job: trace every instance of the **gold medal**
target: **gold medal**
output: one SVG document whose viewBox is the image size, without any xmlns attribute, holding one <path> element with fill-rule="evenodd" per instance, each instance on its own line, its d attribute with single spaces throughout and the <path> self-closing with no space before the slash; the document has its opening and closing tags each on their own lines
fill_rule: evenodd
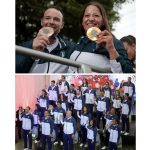
<svg viewBox="0 0 150 150">
<path fill-rule="evenodd" d="M 86 34 L 89 39 L 93 41 L 97 41 L 97 35 L 102 31 L 98 28 L 96 27 L 92 27 L 88 29 Z"/>
<path fill-rule="evenodd" d="M 52 36 L 54 33 L 54 29 L 50 27 L 42 27 L 44 28 L 40 29 L 39 33 L 40 31 L 40 34 L 44 35 L 48 37 Z"/>
</svg>

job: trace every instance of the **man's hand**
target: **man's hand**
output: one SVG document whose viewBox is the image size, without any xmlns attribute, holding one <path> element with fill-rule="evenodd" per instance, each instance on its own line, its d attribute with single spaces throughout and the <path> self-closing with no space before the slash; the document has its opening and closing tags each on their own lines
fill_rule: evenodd
<svg viewBox="0 0 150 150">
<path fill-rule="evenodd" d="M 43 51 L 45 47 L 46 49 L 47 45 L 51 42 L 50 41 L 49 35 L 46 34 L 42 32 L 43 30 L 42 29 L 44 28 L 41 28 L 38 33 L 36 38 L 34 38 L 32 46 L 32 48 L 36 50 Z"/>
<path fill-rule="evenodd" d="M 43 51 L 44 49 L 45 48 L 46 48 L 49 42 L 49 38 L 46 36 L 42 35 L 38 35 L 36 36 L 38 37 L 34 38 L 32 46 L 33 49 L 36 50 Z"/>
</svg>

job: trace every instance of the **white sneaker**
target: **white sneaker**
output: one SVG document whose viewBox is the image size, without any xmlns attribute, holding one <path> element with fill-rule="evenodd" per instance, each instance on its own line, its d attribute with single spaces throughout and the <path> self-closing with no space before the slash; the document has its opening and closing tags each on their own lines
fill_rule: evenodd
<svg viewBox="0 0 150 150">
<path fill-rule="evenodd" d="M 104 146 L 100 149 L 103 150 L 104 150 L 108 147 Z"/>
<path fill-rule="evenodd" d="M 28 150 L 28 148 L 23 149 L 26 150 Z"/>
<path fill-rule="evenodd" d="M 129 133 L 127 132 L 123 135 L 129 135 Z"/>
<path fill-rule="evenodd" d="M 84 146 L 86 149 L 88 147 L 86 143 Z"/>
<path fill-rule="evenodd" d="M 57 145 L 58 143 L 58 141 L 54 142 L 54 145 Z"/>
<path fill-rule="evenodd" d="M 35 140 L 34 143 L 39 143 L 40 141 Z"/>
<path fill-rule="evenodd" d="M 126 131 L 121 131 L 121 134 L 124 134 L 125 132 Z"/>
<path fill-rule="evenodd" d="M 63 142 L 60 142 L 60 145 L 63 146 Z"/>
<path fill-rule="evenodd" d="M 34 143 L 37 143 L 37 140 L 35 140 Z"/>
<path fill-rule="evenodd" d="M 81 143 L 80 146 L 81 148 L 83 145 L 83 143 Z"/>
</svg>

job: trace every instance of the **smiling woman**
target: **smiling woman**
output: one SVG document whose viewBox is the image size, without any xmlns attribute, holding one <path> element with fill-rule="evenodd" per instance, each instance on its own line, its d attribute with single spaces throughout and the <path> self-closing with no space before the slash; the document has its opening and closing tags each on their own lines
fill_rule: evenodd
<svg viewBox="0 0 150 150">
<path fill-rule="evenodd" d="M 131 63 L 131 61 L 127 58 L 127 54 L 124 48 L 122 43 L 118 40 L 115 37 L 111 32 L 109 26 L 107 18 L 105 11 L 103 7 L 100 3 L 96 2 L 89 2 L 89 3 L 85 5 L 82 12 L 80 21 L 81 29 L 84 35 L 80 37 L 79 40 L 74 49 L 69 55 L 70 55 L 70 59 L 84 63 L 89 65 L 91 64 L 97 67 L 108 68 L 110 68 L 112 73 L 133 73 L 133 69 Z M 96 27 L 100 29 L 102 31 L 97 34 L 97 39 L 96 41 L 92 41 L 87 37 L 86 36 L 86 32 L 92 27 Z"/>
</svg>

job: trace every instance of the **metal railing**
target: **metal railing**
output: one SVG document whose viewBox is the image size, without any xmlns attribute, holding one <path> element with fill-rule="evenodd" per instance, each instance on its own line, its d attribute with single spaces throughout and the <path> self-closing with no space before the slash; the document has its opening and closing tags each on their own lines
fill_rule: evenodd
<svg viewBox="0 0 150 150">
<path fill-rule="evenodd" d="M 16 44 L 16 53 L 19 54 L 28 56 L 36 58 L 45 60 L 58 63 L 70 66 L 75 67 L 79 69 L 79 73 L 90 73 L 94 72 L 101 73 L 111 73 L 111 72 L 110 68 L 102 68 L 90 65 L 79 63 L 81 62 L 73 61 L 74 60 L 64 58 L 57 56 L 49 54 L 39 51 L 27 48 L 21 46 L 17 46 Z"/>
</svg>

